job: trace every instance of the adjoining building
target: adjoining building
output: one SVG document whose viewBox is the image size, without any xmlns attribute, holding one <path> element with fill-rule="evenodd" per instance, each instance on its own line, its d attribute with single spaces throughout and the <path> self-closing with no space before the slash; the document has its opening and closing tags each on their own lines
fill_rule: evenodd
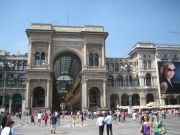
<svg viewBox="0 0 180 135">
<path fill-rule="evenodd" d="M 25 70 L 27 66 L 27 54 L 21 55 L 10 55 L 10 53 L 5 51 L 0 51 L 0 103 L 1 109 L 0 111 L 4 111 L 4 109 L 9 112 L 21 112 L 23 107 L 24 109 L 25 107 L 25 101 L 24 103 L 26 88 L 26 75 Z"/>
<path fill-rule="evenodd" d="M 84 110 L 101 108 L 102 109 L 114 109 L 124 107 L 130 107 L 139 108 L 144 107 L 149 103 L 154 103 L 159 106 L 168 105 L 180 105 L 180 93 L 178 90 L 172 93 L 161 93 L 159 76 L 160 78 L 160 65 L 164 65 L 162 63 L 171 61 L 177 65 L 176 70 L 180 70 L 179 64 L 180 60 L 180 46 L 162 45 L 151 43 L 137 43 L 126 57 L 122 58 L 107 58 L 105 54 L 105 41 L 108 36 L 108 32 L 105 32 L 103 26 L 57 26 L 49 24 L 41 24 L 33 23 L 26 31 L 29 40 L 28 49 L 28 54 L 22 56 L 12 55 L 5 52 L 1 52 L 0 59 L 1 65 L 5 64 L 7 66 L 1 66 L 0 75 L 0 105 L 10 112 L 15 112 L 20 111 L 29 113 L 33 111 L 45 111 L 49 112 L 52 110 Z M 176 84 L 180 83 L 179 79 L 180 75 L 176 75 Z"/>
</svg>

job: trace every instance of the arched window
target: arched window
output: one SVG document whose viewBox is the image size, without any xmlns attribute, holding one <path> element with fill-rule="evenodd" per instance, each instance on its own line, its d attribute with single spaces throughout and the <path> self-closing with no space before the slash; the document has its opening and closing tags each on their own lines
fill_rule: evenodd
<svg viewBox="0 0 180 135">
<path fill-rule="evenodd" d="M 110 64 L 106 63 L 106 70 L 109 71 L 109 65 Z"/>
<path fill-rule="evenodd" d="M 121 62 L 120 67 L 120 71 L 124 70 L 123 69 L 123 64 Z"/>
<path fill-rule="evenodd" d="M 146 75 L 146 86 L 151 86 L 151 76 L 148 72 Z"/>
<path fill-rule="evenodd" d="M 177 96 L 177 104 L 179 104 L 180 106 L 180 96 Z"/>
<path fill-rule="evenodd" d="M 5 110 L 8 110 L 9 108 L 9 104 L 10 96 L 6 93 L 5 92 L 4 98 L 4 102 Z M 2 99 L 3 99 L 3 98 L 2 97 Z"/>
<path fill-rule="evenodd" d="M 123 86 L 123 77 L 121 76 L 120 75 L 117 79 L 117 86 Z"/>
<path fill-rule="evenodd" d="M 21 112 L 22 110 L 22 96 L 19 94 L 15 94 L 12 98 L 13 105 L 12 106 L 12 112 Z"/>
<path fill-rule="evenodd" d="M 95 64 L 93 65 L 98 66 L 99 66 L 99 57 L 97 53 L 94 55 L 94 62 Z"/>
<path fill-rule="evenodd" d="M 18 70 L 23 70 L 23 61 L 19 61 L 18 64 Z"/>
<path fill-rule="evenodd" d="M 116 109 L 116 108 L 119 103 L 119 96 L 116 94 L 112 94 L 110 97 L 110 108 L 112 109 Z"/>
<path fill-rule="evenodd" d="M 89 56 L 89 66 L 93 66 L 93 55 L 92 52 Z"/>
<path fill-rule="evenodd" d="M 129 104 L 129 99 L 127 94 L 123 94 L 121 97 L 121 106 L 128 106 Z"/>
<path fill-rule="evenodd" d="M 134 81 L 134 85 L 137 86 L 139 86 L 139 76 L 137 74 L 136 77 Z"/>
<path fill-rule="evenodd" d="M 27 61 L 24 61 L 23 64 L 23 69 L 24 71 L 27 67 Z"/>
<path fill-rule="evenodd" d="M 45 105 L 45 90 L 41 87 L 37 87 L 33 92 L 33 107 L 44 107 Z"/>
<path fill-rule="evenodd" d="M 45 65 L 45 53 L 43 51 L 41 54 L 41 65 Z"/>
<path fill-rule="evenodd" d="M 35 54 L 35 65 L 40 65 L 40 54 L 41 53 L 37 52 Z"/>
<path fill-rule="evenodd" d="M 148 104 L 150 102 L 154 102 L 154 96 L 151 94 L 147 94 L 146 99 L 146 103 Z"/>
<path fill-rule="evenodd" d="M 3 74 L 0 74 L 0 86 L 3 86 Z"/>
<path fill-rule="evenodd" d="M 145 60 L 143 60 L 143 68 L 146 69 L 147 69 L 147 61 Z"/>
<path fill-rule="evenodd" d="M 95 107 L 100 107 L 100 93 L 98 88 L 94 87 L 95 88 L 90 89 L 89 94 L 89 106 L 90 108 Z"/>
<path fill-rule="evenodd" d="M 7 84 L 11 86 L 13 86 L 14 82 L 14 75 L 12 74 L 8 74 L 7 77 Z"/>
<path fill-rule="evenodd" d="M 117 63 L 115 63 L 115 72 L 119 72 L 119 64 Z"/>
<path fill-rule="evenodd" d="M 108 86 L 113 86 L 113 78 L 114 77 L 110 76 L 108 78 Z"/>
<path fill-rule="evenodd" d="M 23 85 L 25 85 L 25 74 L 20 74 L 18 77 L 18 84 L 22 86 Z"/>
<path fill-rule="evenodd" d="M 115 64 L 111 63 L 109 65 L 109 71 L 112 72 L 114 71 L 114 65 Z"/>
<path fill-rule="evenodd" d="M 41 52 L 40 54 L 40 52 L 36 52 L 35 55 L 35 65 L 45 65 L 45 52 Z"/>
<path fill-rule="evenodd" d="M 124 82 L 125 80 L 124 85 L 124 86 L 128 86 L 128 76 L 126 76 Z"/>
<path fill-rule="evenodd" d="M 132 97 L 132 104 L 133 106 L 140 105 L 140 101 L 139 96 L 138 94 L 133 94 Z"/>
<path fill-rule="evenodd" d="M 89 66 L 99 66 L 99 56 L 96 52 L 95 54 L 91 53 L 89 55 Z"/>
<path fill-rule="evenodd" d="M 148 69 L 151 69 L 151 60 L 148 60 Z"/>
<path fill-rule="evenodd" d="M 177 100 L 175 99 L 173 95 L 170 95 L 166 97 L 165 102 L 166 105 L 173 105 L 177 104 Z"/>
<path fill-rule="evenodd" d="M 129 76 L 129 86 L 133 86 L 133 81 L 132 76 Z"/>
</svg>

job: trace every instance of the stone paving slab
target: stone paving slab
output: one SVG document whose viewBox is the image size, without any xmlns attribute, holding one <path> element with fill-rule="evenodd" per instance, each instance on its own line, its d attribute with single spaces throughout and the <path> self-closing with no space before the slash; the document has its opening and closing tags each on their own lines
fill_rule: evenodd
<svg viewBox="0 0 180 135">
<path fill-rule="evenodd" d="M 70 117 L 66 117 L 65 119 L 61 119 L 60 127 L 58 124 L 57 127 L 56 134 L 59 135 L 98 135 L 98 128 L 96 125 L 96 119 L 93 120 L 89 119 L 88 119 L 84 121 L 84 125 L 82 128 L 80 122 L 80 117 L 78 120 L 75 127 L 71 127 L 71 121 Z M 43 122 L 39 128 L 38 126 L 31 123 L 30 122 L 30 117 L 26 117 L 21 120 L 15 118 L 16 124 L 14 125 L 15 135 L 51 135 L 50 130 L 50 126 L 48 122 L 48 126 L 45 127 Z M 140 134 L 138 132 L 140 128 L 140 126 L 139 121 L 134 121 L 130 118 L 127 118 L 125 123 L 120 123 L 116 121 L 113 124 L 113 135 L 136 135 Z M 168 130 L 168 134 L 166 135 L 179 135 L 180 133 L 180 117 L 175 117 L 177 118 L 169 118 L 165 120 L 164 121 Z M 105 135 L 107 135 L 106 130 L 106 128 L 105 127 L 104 134 Z"/>
</svg>

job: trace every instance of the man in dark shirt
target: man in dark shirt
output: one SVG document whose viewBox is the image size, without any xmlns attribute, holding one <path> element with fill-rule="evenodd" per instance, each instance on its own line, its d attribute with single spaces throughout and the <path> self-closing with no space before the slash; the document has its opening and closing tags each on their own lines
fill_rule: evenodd
<svg viewBox="0 0 180 135">
<path fill-rule="evenodd" d="M 57 117 L 57 115 L 56 117 L 54 113 L 53 113 L 50 119 L 51 127 L 51 133 L 54 133 L 55 134 L 56 129 Z"/>
</svg>

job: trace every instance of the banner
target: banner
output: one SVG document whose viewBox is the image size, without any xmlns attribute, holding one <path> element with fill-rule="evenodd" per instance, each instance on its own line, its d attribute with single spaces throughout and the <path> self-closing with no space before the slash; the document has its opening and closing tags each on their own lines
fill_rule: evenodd
<svg viewBox="0 0 180 135">
<path fill-rule="evenodd" d="M 180 93 L 180 62 L 166 62 L 162 61 L 164 62 L 158 62 L 158 66 L 159 80 L 160 93 L 163 94 L 175 94 Z"/>
</svg>

